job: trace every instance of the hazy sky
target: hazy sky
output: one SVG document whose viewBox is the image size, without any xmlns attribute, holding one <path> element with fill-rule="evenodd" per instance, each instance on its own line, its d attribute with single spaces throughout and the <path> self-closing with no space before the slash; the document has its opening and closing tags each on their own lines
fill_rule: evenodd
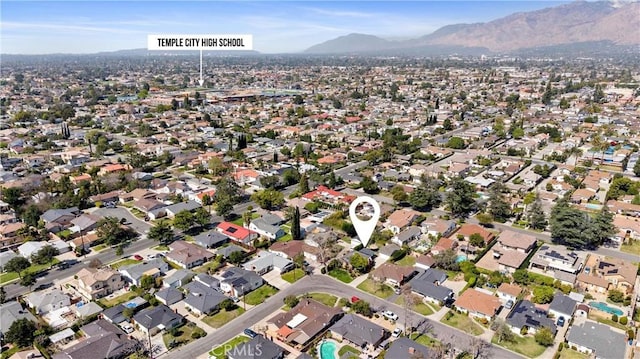
<svg viewBox="0 0 640 359">
<path fill-rule="evenodd" d="M 490 21 L 515 12 L 535 10 L 560 4 L 567 1 L 269 1 L 102 1 L 21 1 L 1 0 L 0 5 L 0 54 L 89 53 L 146 47 L 147 34 L 222 34 L 226 33 L 253 34 L 254 49 L 264 53 L 298 52 L 323 41 L 351 33 L 364 33 L 389 38 L 419 37 L 448 24 Z"/>
</svg>

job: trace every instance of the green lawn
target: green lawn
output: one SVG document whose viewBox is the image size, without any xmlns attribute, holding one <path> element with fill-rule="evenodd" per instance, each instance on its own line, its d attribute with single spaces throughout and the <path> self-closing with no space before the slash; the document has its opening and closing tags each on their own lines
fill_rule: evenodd
<svg viewBox="0 0 640 359">
<path fill-rule="evenodd" d="M 353 358 L 353 357 L 357 358 L 361 353 L 360 351 L 348 345 L 345 345 L 341 347 L 338 352 L 338 355 L 342 358 L 343 355 L 347 353 L 351 353 L 354 355 L 352 356 L 347 358 Z"/>
<path fill-rule="evenodd" d="M 620 249 L 621 251 L 637 255 L 640 255 L 640 241 L 636 240 L 635 240 L 630 244 L 625 244 L 621 245 Z"/>
<path fill-rule="evenodd" d="M 425 334 L 421 333 L 414 333 L 412 334 L 411 335 L 411 339 L 416 341 L 418 343 L 428 347 L 431 347 L 438 343 L 439 341 Z"/>
<path fill-rule="evenodd" d="M 395 263 L 396 265 L 403 266 L 414 266 L 416 262 L 416 258 L 410 255 L 405 255 L 403 258 L 396 262 Z"/>
<path fill-rule="evenodd" d="M 134 259 L 128 258 L 127 259 L 123 259 L 114 263 L 111 264 L 110 267 L 115 270 L 119 269 L 121 267 L 134 264 L 140 263 L 140 261 Z"/>
<path fill-rule="evenodd" d="M 308 296 L 313 299 L 330 307 L 332 307 L 336 305 L 337 297 L 330 294 L 324 293 L 312 293 L 308 294 Z"/>
<path fill-rule="evenodd" d="M 286 234 L 278 239 L 277 241 L 282 242 L 287 242 L 292 240 L 292 236 L 290 232 L 286 231 Z"/>
<path fill-rule="evenodd" d="M 22 350 L 26 350 L 30 348 L 22 348 L 18 346 L 14 345 L 11 349 L 5 351 L 0 354 L 0 359 L 5 359 L 10 357 L 14 354 Z"/>
<path fill-rule="evenodd" d="M 178 345 L 183 345 L 188 343 L 194 340 L 191 336 L 192 332 L 198 327 L 194 325 L 184 325 L 178 328 L 180 334 L 174 338 L 170 333 L 166 332 L 162 334 L 163 341 L 166 347 L 170 349 L 169 344 L 173 338 Z"/>
<path fill-rule="evenodd" d="M 449 311 L 453 314 L 452 318 L 447 319 L 447 314 L 439 321 L 450 326 L 452 326 L 475 336 L 482 334 L 484 332 L 482 328 L 477 324 L 468 316 L 464 314 L 460 314 L 453 311 Z"/>
<path fill-rule="evenodd" d="M 157 251 L 168 251 L 170 250 L 168 246 L 164 245 L 160 245 L 150 248 Z"/>
<path fill-rule="evenodd" d="M 108 299 L 104 298 L 98 300 L 98 303 L 102 306 L 106 308 L 109 308 L 114 306 L 118 304 L 126 302 L 138 296 L 138 293 L 134 292 L 128 292 L 124 294 L 119 296 L 112 299 Z"/>
<path fill-rule="evenodd" d="M 429 305 L 422 302 L 421 298 L 417 296 L 416 295 L 417 299 L 414 303 L 418 302 L 412 308 L 414 311 L 426 316 L 430 315 L 434 313 L 434 309 Z M 399 296 L 395 303 L 401 306 L 405 305 L 404 304 L 404 296 Z"/>
<path fill-rule="evenodd" d="M 344 270 L 340 269 L 332 269 L 328 274 L 333 277 L 345 283 L 349 283 L 353 281 L 353 279 L 350 275 L 349 273 Z"/>
<path fill-rule="evenodd" d="M 571 349 L 569 348 L 562 348 L 564 349 L 560 352 L 560 356 L 559 359 L 586 359 L 590 356 L 587 355 Z"/>
<path fill-rule="evenodd" d="M 389 297 L 395 293 L 392 288 L 385 284 L 380 285 L 371 279 L 367 279 L 357 286 L 357 288 L 374 295 L 379 297 L 385 299 Z"/>
<path fill-rule="evenodd" d="M 101 244 L 99 245 L 98 245 L 92 248 L 93 251 L 98 252 L 103 250 L 107 248 L 108 246 L 105 244 Z"/>
<path fill-rule="evenodd" d="M 146 214 L 136 208 L 130 208 L 131 213 L 138 218 L 143 219 L 146 217 Z"/>
<path fill-rule="evenodd" d="M 239 307 L 229 312 L 222 310 L 215 314 L 210 316 L 203 317 L 202 320 L 204 322 L 208 325 L 214 328 L 219 328 L 237 317 L 244 313 L 244 309 Z"/>
<path fill-rule="evenodd" d="M 250 341 L 249 337 L 242 335 L 240 335 L 235 337 L 221 345 L 218 346 L 209 352 L 210 357 L 217 359 L 226 359 L 227 357 L 225 353 L 239 345 L 246 342 Z"/>
<path fill-rule="evenodd" d="M 530 358 L 534 358 L 540 356 L 545 350 L 547 348 L 535 342 L 534 336 L 528 336 L 522 337 L 516 334 L 513 342 L 506 342 L 498 343 L 495 334 L 491 342 L 494 344 L 502 346 L 510 350 L 514 351 Z"/>
<path fill-rule="evenodd" d="M 215 272 L 221 265 L 219 262 L 215 261 L 210 261 L 192 270 L 195 272 L 198 273 L 208 273 L 210 269 L 211 270 Z"/>
<path fill-rule="evenodd" d="M 246 304 L 253 305 L 257 305 L 262 303 L 269 297 L 274 296 L 278 291 L 278 289 L 269 285 L 263 285 L 263 286 L 245 295 L 244 299 L 246 302 Z"/>
<path fill-rule="evenodd" d="M 294 283 L 295 282 L 303 277 L 304 277 L 305 273 L 303 270 L 297 268 L 291 271 L 282 274 L 282 279 L 290 283 Z"/>
<path fill-rule="evenodd" d="M 231 222 L 239 226 L 244 226 L 244 220 L 241 215 L 239 218 L 238 218 Z M 257 213 L 253 213 L 252 211 L 251 217 L 252 219 L 256 219 L 260 217 L 261 216 Z"/>
<path fill-rule="evenodd" d="M 29 273 L 34 274 L 50 269 L 54 265 L 60 262 L 57 258 L 54 258 L 52 262 L 47 264 L 40 265 L 36 264 L 32 265 L 26 269 L 23 273 Z M 8 273 L 4 273 L 0 274 L 0 284 L 3 284 L 7 282 L 12 281 L 20 277 L 19 276 L 18 273 L 10 272 Z"/>
</svg>

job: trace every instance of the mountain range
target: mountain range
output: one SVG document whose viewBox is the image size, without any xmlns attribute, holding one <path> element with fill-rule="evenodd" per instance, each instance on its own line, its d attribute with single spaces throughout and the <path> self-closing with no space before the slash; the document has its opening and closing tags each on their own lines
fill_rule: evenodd
<svg viewBox="0 0 640 359">
<path fill-rule="evenodd" d="M 391 41 L 377 36 L 365 34 L 350 34 L 315 45 L 304 51 L 308 54 L 362 54 L 383 53 L 423 54 L 446 53 L 514 53 L 538 48 L 550 50 L 554 48 L 560 49 L 568 45 L 581 45 L 585 48 L 593 47 L 637 49 L 640 44 L 640 3 L 598 2 L 577 1 L 567 4 L 529 12 L 519 12 L 499 19 L 484 23 L 446 25 L 430 34 L 415 39 L 400 41 Z"/>
</svg>

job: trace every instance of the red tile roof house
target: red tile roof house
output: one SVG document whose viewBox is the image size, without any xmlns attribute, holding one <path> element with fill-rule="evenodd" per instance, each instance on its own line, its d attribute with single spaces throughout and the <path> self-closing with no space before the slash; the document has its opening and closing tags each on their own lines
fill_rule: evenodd
<svg viewBox="0 0 640 359">
<path fill-rule="evenodd" d="M 439 254 L 444 251 L 449 249 L 453 250 L 454 249 L 458 246 L 458 244 L 457 240 L 451 239 L 452 238 L 443 237 L 430 249 L 431 253 L 435 255 Z"/>
<path fill-rule="evenodd" d="M 334 205 L 341 204 L 339 203 L 350 204 L 357 197 L 348 195 L 321 185 L 317 187 L 314 191 L 309 192 L 303 195 L 302 198 L 309 201 L 318 201 Z"/>
<path fill-rule="evenodd" d="M 227 236 L 233 241 L 245 244 L 246 245 L 250 245 L 254 239 L 258 239 L 258 234 L 248 229 L 230 222 L 221 222 L 216 228 L 219 232 Z"/>
<path fill-rule="evenodd" d="M 534 236 L 516 232 L 508 230 L 505 230 L 499 235 L 498 240 L 498 244 L 505 249 L 509 249 L 518 251 L 524 253 L 530 253 L 528 252 L 536 246 L 537 240 Z"/>
<path fill-rule="evenodd" d="M 466 241 L 469 241 L 470 236 L 477 233 L 484 239 L 486 245 L 488 245 L 495 240 L 495 235 L 491 232 L 487 230 L 483 227 L 477 224 L 473 224 L 465 223 L 460 228 L 453 236 L 456 237 L 459 235 L 462 235 Z"/>
<path fill-rule="evenodd" d="M 478 291 L 473 288 L 469 288 L 455 301 L 454 306 L 461 312 L 467 313 L 471 316 L 492 320 L 498 310 L 502 305 L 498 297 Z"/>
</svg>

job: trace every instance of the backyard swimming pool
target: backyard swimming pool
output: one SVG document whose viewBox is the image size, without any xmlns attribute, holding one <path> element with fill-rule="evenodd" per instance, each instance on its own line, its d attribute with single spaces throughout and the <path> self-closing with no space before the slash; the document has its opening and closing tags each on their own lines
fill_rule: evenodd
<svg viewBox="0 0 640 359">
<path fill-rule="evenodd" d="M 466 261 L 468 260 L 466 255 L 457 255 L 456 260 L 457 263 L 464 262 L 462 261 Z"/>
<path fill-rule="evenodd" d="M 320 348 L 320 359 L 336 359 L 336 350 L 337 346 L 335 342 L 326 340 L 321 343 Z"/>
<path fill-rule="evenodd" d="M 589 302 L 589 306 L 590 306 L 601 311 L 603 311 L 610 314 L 616 314 L 614 315 L 621 316 L 625 314 L 622 310 L 608 306 L 606 303 L 602 302 L 598 302 L 592 301 L 593 302 Z"/>
</svg>

